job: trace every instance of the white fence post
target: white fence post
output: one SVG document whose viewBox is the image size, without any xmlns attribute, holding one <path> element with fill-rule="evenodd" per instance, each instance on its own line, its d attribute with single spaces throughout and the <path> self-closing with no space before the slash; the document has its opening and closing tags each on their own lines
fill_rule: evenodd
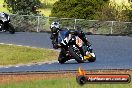
<svg viewBox="0 0 132 88">
<path fill-rule="evenodd" d="M 110 22 L 112 23 L 111 26 L 111 34 L 113 34 L 113 25 L 114 21 Z"/>
<path fill-rule="evenodd" d="M 77 19 L 75 19 L 74 28 L 75 30 L 76 28 L 76 23 Z"/>
<path fill-rule="evenodd" d="M 39 30 L 40 18 L 41 17 L 37 16 L 38 23 L 37 24 L 37 32 L 39 32 Z"/>
<path fill-rule="evenodd" d="M 97 25 L 97 27 L 101 27 L 97 29 L 100 29 L 99 31 L 97 30 L 95 31 L 98 32 L 101 34 L 103 34 L 107 32 L 107 33 L 111 34 L 115 33 L 115 32 L 120 34 L 121 33 L 120 30 L 122 30 L 128 32 L 130 31 L 126 29 L 129 28 L 127 29 L 131 29 L 132 27 L 132 22 L 126 22 L 110 21 L 105 21 L 110 24 L 105 24 L 105 23 L 100 21 L 99 24 L 97 21 L 99 20 L 91 20 L 85 21 L 89 23 L 83 24 L 82 24 L 83 22 L 79 20 L 87 20 L 85 19 L 77 19 L 73 18 L 75 19 L 71 18 L 60 18 L 63 19 L 71 19 L 73 21 L 72 25 L 67 24 L 69 25 L 69 26 L 75 29 L 76 29 L 76 25 L 80 25 L 78 24 L 82 25 L 80 24 L 84 25 L 85 29 L 87 29 L 87 27 L 90 27 L 89 30 L 90 28 L 89 32 L 90 30 L 91 32 L 91 28 L 92 28 Z M 28 29 L 23 31 L 34 30 L 37 32 L 39 32 L 42 30 L 40 29 L 45 29 L 49 30 L 49 26 L 50 26 L 49 22 L 45 22 L 47 23 L 45 24 L 42 23 L 41 25 L 41 21 L 45 20 L 40 18 L 43 16 L 24 15 L 11 14 L 10 16 L 12 16 L 11 18 L 12 21 L 13 19 L 12 23 L 13 22 L 15 27 L 19 29 L 19 27 L 21 32 L 21 27 L 23 27 L 23 28 L 28 26 L 30 28 L 26 28 Z M 29 24 L 22 23 L 25 22 L 24 19 L 24 17 L 29 17 L 30 19 L 26 20 L 30 22 L 26 22 Z M 14 16 L 20 16 L 20 18 L 12 18 L 12 17 L 16 17 Z M 46 17 L 49 18 L 56 18 L 57 20 L 57 17 Z M 115 28 L 117 28 L 122 28 L 119 30 Z M 102 29 L 101 28 L 106 30 L 102 31 L 104 30 L 100 31 Z M 35 21 L 33 20 L 35 17 Z M 48 20 L 46 19 L 46 21 L 50 21 Z M 89 21 L 91 21 L 91 23 L 88 22 Z M 81 24 L 79 23 L 82 22 Z M 21 17 L 22 15 L 22 19 Z M 104 29 L 103 27 L 104 25 Z M 31 18 L 32 17 L 34 18 Z M 32 21 L 34 22 L 31 22 Z M 122 24 L 123 23 L 125 24 Z M 31 28 L 33 29 L 30 29 Z"/>
</svg>

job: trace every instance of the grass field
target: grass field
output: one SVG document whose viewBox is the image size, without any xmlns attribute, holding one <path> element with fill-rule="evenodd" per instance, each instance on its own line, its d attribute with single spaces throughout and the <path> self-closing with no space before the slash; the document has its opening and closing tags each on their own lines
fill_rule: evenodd
<svg viewBox="0 0 132 88">
<path fill-rule="evenodd" d="M 57 1 L 59 0 L 39 0 L 42 2 L 53 4 Z"/>
<path fill-rule="evenodd" d="M 77 85 L 76 79 L 72 77 L 73 78 L 60 78 L 56 79 L 40 80 L 34 80 L 30 81 L 32 80 L 28 81 L 18 82 L 3 84 L 0 84 L 0 88 L 132 88 L 132 83 L 126 84 L 86 84 L 82 86 L 81 87 L 78 83 Z"/>
<path fill-rule="evenodd" d="M 0 65 L 4 66 L 3 65 L 17 64 L 32 63 L 47 61 L 56 59 L 58 56 L 58 52 L 53 50 L 45 49 L 34 48 L 21 46 L 9 45 L 11 46 L 7 45 L 0 45 Z M 51 54 L 52 52 L 52 56 Z"/>
<path fill-rule="evenodd" d="M 0 88 L 132 88 L 132 82 L 124 84 L 119 83 L 117 84 L 104 84 L 106 83 L 98 84 L 86 84 L 82 86 L 79 85 L 76 81 L 76 76 L 78 75 L 78 71 L 74 72 L 76 73 L 71 72 L 59 71 L 57 73 L 53 73 L 51 72 L 47 73 L 47 72 L 42 73 L 44 72 L 38 73 L 19 73 L 15 74 L 11 73 L 5 74 L 0 74 Z M 93 70 L 89 71 L 91 70 L 87 71 L 86 70 L 87 74 L 132 74 L 132 70 L 97 70 L 91 71 Z"/>
<path fill-rule="evenodd" d="M 40 13 L 43 14 L 47 17 L 50 15 L 51 11 L 52 8 L 48 8 L 48 7 L 44 9 L 39 9 Z M 53 4 L 57 1 L 59 0 L 40 0 L 42 3 L 49 4 L 52 6 L 53 6 Z"/>
<path fill-rule="evenodd" d="M 5 9 L 3 6 L 4 0 L 0 0 L 0 12 L 5 12 L 9 13 L 9 12 L 6 7 Z"/>
<path fill-rule="evenodd" d="M 49 16 L 51 12 L 51 8 L 45 8 L 43 9 L 39 9 L 40 13 L 46 16 Z M 5 9 L 3 6 L 4 0 L 0 0 L 0 12 L 4 12 L 9 13 L 9 12 L 6 7 Z M 50 4 L 52 5 L 53 4 L 57 1 L 59 0 L 39 0 L 43 3 Z"/>
<path fill-rule="evenodd" d="M 42 14 L 47 17 L 51 14 L 51 9 L 39 9 L 38 12 L 39 10 L 41 15 Z"/>
</svg>

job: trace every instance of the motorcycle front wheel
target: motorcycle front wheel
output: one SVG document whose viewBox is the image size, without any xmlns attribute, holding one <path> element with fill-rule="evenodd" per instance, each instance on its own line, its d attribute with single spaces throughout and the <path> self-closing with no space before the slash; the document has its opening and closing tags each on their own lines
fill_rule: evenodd
<svg viewBox="0 0 132 88">
<path fill-rule="evenodd" d="M 75 46 L 77 45 L 70 45 L 68 49 L 72 57 L 79 63 L 84 63 L 84 56 L 83 56 L 78 48 L 78 47 Z"/>
<path fill-rule="evenodd" d="M 63 52 L 66 52 L 62 49 L 61 49 L 58 59 L 58 60 L 60 64 L 64 64 L 67 60 L 66 55 L 67 54 Z"/>
<path fill-rule="evenodd" d="M 15 30 L 12 24 L 9 23 L 8 26 L 8 30 L 10 34 L 14 34 L 15 32 Z"/>
</svg>

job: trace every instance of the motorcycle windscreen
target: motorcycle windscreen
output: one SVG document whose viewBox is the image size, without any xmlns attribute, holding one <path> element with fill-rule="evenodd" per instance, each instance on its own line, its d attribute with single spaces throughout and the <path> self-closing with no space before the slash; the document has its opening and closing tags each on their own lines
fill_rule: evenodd
<svg viewBox="0 0 132 88">
<path fill-rule="evenodd" d="M 62 30 L 64 31 L 60 31 L 59 33 L 58 40 L 59 45 L 63 39 L 64 40 L 68 35 L 68 30 Z"/>
</svg>

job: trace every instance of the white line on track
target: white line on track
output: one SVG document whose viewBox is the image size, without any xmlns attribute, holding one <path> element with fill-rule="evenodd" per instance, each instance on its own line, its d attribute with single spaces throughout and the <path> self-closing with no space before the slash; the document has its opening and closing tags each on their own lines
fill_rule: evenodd
<svg viewBox="0 0 132 88">
<path fill-rule="evenodd" d="M 39 62 L 35 63 L 31 63 L 23 64 L 11 65 L 4 66 L 0 66 L 0 68 L 7 68 L 14 67 L 19 68 L 17 67 L 25 66 L 29 67 L 34 65 L 38 65 L 49 64 L 58 63 L 58 61 L 57 60 L 53 60 L 51 61 Z"/>
<path fill-rule="evenodd" d="M 17 67 L 21 67 L 19 66 L 14 66 Z"/>
<path fill-rule="evenodd" d="M 0 43 L 2 45 L 8 45 L 12 46 L 13 45 L 18 46 L 22 46 L 31 48 L 35 48 L 44 49 L 44 48 L 37 47 L 25 45 L 15 44 L 10 44 L 4 43 Z M 60 52 L 60 50 L 50 49 L 48 50 L 52 50 Z"/>
</svg>

